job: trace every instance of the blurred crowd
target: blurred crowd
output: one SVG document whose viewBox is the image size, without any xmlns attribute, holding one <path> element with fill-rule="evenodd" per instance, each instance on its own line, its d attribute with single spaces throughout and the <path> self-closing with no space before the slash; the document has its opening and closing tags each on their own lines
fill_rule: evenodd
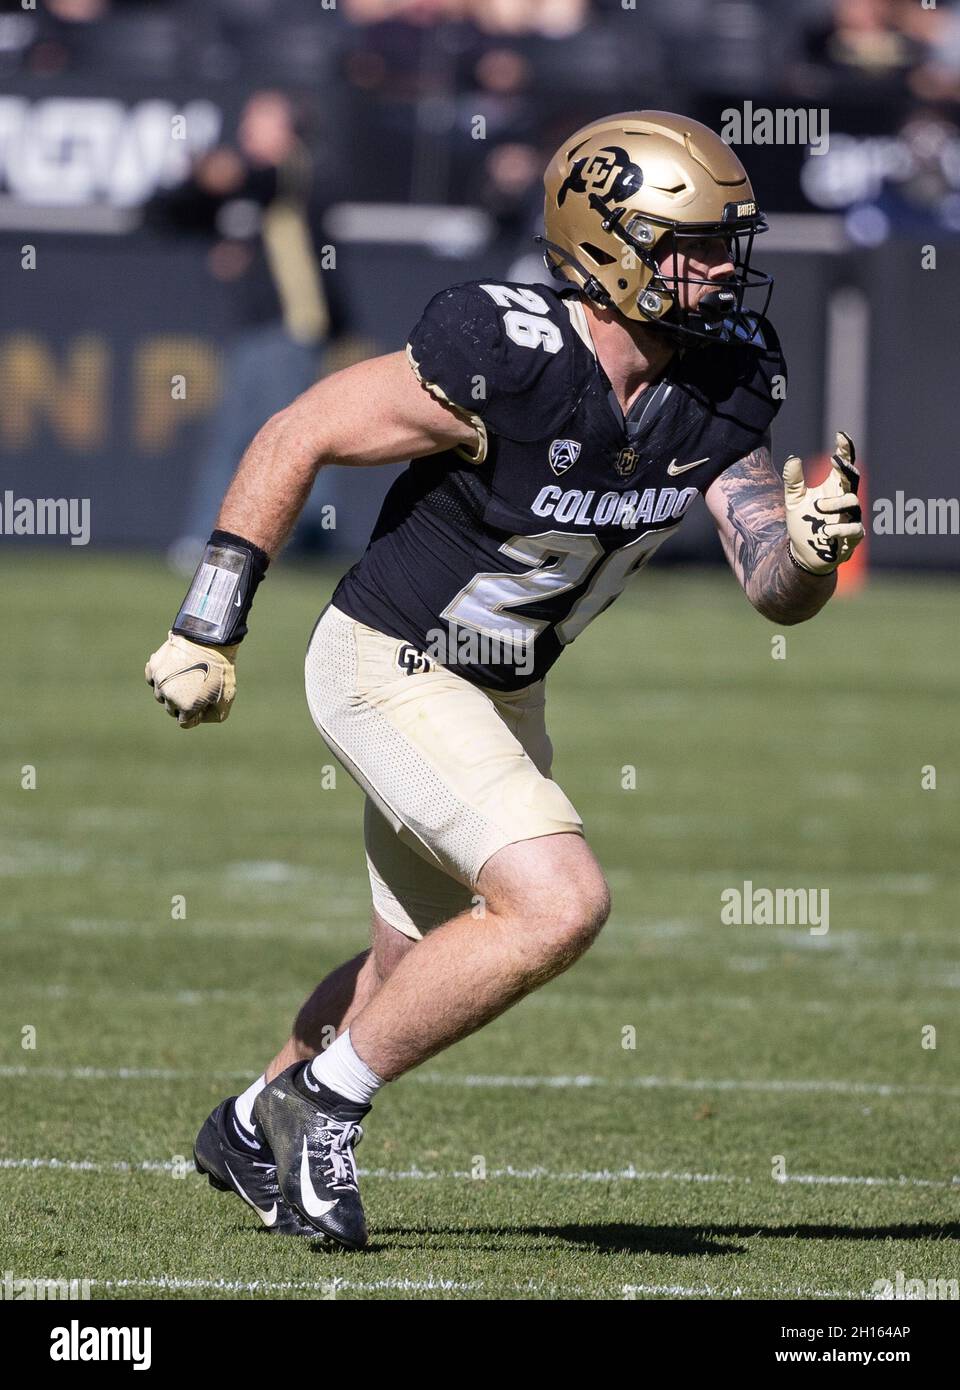
<svg viewBox="0 0 960 1390">
<path fill-rule="evenodd" d="M 238 332 L 226 350 L 225 391 L 184 528 L 185 538 L 201 536 L 244 442 L 263 419 L 327 369 L 342 315 L 323 262 L 325 212 L 333 203 L 472 205 L 490 214 L 496 255 L 515 279 L 537 278 L 536 256 L 523 257 L 542 215 L 542 167 L 570 131 L 606 112 L 644 107 L 686 111 L 720 129 L 723 108 L 749 99 L 755 106 L 828 108 L 832 146 L 829 157 L 803 160 L 803 151 L 751 149 L 748 163 L 767 209 L 835 208 L 846 216 L 850 236 L 869 244 L 897 231 L 960 234 L 960 0 L 773 0 L 240 0 L 0 0 L 0 82 L 19 92 L 183 101 L 214 94 L 224 118 L 219 140 L 194 154 L 185 179 L 156 191 L 141 212 L 146 231 L 202 239 L 209 274 L 235 292 Z"/>
<path fill-rule="evenodd" d="M 566 91 L 648 76 L 666 65 L 670 80 L 695 88 L 739 82 L 766 88 L 789 79 L 824 92 L 837 82 L 896 85 L 912 69 L 914 90 L 957 99 L 958 39 L 951 0 L 739 0 L 495 0 L 203 0 L 1 0 L 0 68 L 39 75 L 114 70 L 118 64 L 141 77 L 196 75 L 342 82 L 399 98 L 431 93 L 445 74 L 425 56 L 433 48 L 446 53 L 459 78 L 470 77 L 484 90 L 489 75 L 477 66 L 489 49 L 503 43 L 531 68 L 526 85 L 546 90 L 559 79 Z M 682 72 L 673 57 L 680 41 L 685 44 Z"/>
<path fill-rule="evenodd" d="M 770 105 L 821 105 L 851 113 L 846 128 L 890 133 L 921 111 L 956 129 L 960 118 L 960 5 L 944 0 L 929 9 L 919 0 L 628 0 L 202 0 L 0 0 L 0 76 L 57 79 L 111 77 L 137 83 L 233 83 L 295 92 L 297 131 L 323 172 L 330 199 L 484 205 L 508 230 L 526 221 L 545 157 L 568 131 L 601 112 L 645 106 L 689 111 L 709 120 L 729 96 Z"/>
</svg>

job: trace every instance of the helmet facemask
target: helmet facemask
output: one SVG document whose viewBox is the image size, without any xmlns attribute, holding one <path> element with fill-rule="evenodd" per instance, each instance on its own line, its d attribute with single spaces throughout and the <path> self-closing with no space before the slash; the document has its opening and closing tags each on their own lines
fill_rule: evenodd
<svg viewBox="0 0 960 1390">
<path fill-rule="evenodd" d="M 607 213 L 603 221 L 651 271 L 651 279 L 636 295 L 637 312 L 647 324 L 663 328 L 683 340 L 725 342 L 753 337 L 752 317 L 766 314 L 773 288 L 773 277 L 752 267 L 751 260 L 755 236 L 768 229 L 762 213 L 718 223 L 681 223 L 631 212 L 619 226 L 616 216 Z M 734 274 L 724 281 L 690 274 L 688 244 L 706 239 L 724 241 Z M 705 287 L 695 306 L 688 308 L 693 288 Z M 674 263 L 672 274 L 660 268 L 663 261 Z M 745 296 L 752 291 L 757 297 L 745 308 Z M 684 257 L 684 274 L 679 274 L 679 257 Z"/>
<path fill-rule="evenodd" d="M 755 334 L 753 318 L 766 314 L 772 293 L 774 277 L 751 266 L 754 238 L 768 229 L 765 217 L 757 211 L 737 218 L 737 204 L 727 204 L 724 221 L 713 223 L 685 223 L 610 205 L 607 200 L 593 193 L 588 200 L 601 218 L 600 229 L 622 242 L 621 265 L 625 254 L 631 253 L 650 273 L 636 293 L 636 320 L 670 335 L 682 343 L 751 341 Z M 707 239 L 725 241 L 734 270 L 732 278 L 720 281 L 690 274 L 686 244 Z M 574 267 L 583 278 L 582 291 L 602 307 L 617 308 L 609 292 L 586 267 L 561 248 L 537 238 L 544 246 L 544 264 L 559 278 L 566 278 L 556 261 L 557 257 Z M 683 306 L 692 287 L 707 287 L 694 308 Z M 661 261 L 673 262 L 674 271 L 668 274 L 661 269 Z M 678 257 L 684 256 L 684 274 L 679 274 Z M 747 294 L 756 296 L 745 308 Z"/>
</svg>

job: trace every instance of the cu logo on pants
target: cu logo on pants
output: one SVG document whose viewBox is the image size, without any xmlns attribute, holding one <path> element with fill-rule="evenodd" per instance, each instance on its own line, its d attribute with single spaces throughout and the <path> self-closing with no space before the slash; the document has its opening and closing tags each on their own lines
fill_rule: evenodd
<svg viewBox="0 0 960 1390">
<path fill-rule="evenodd" d="M 409 675 L 426 672 L 431 669 L 431 661 L 409 644 L 405 643 L 400 646 L 397 655 L 397 665 Z"/>
</svg>

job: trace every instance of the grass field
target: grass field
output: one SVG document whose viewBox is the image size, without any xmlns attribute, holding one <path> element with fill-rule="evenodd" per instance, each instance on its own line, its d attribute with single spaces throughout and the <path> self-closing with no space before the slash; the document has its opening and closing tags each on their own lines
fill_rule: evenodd
<svg viewBox="0 0 960 1390">
<path fill-rule="evenodd" d="M 284 1037 L 300 999 L 327 970 L 364 946 L 368 909 L 356 787 L 340 771 L 335 789 L 321 790 L 321 769 L 334 761 L 312 727 L 302 693 L 302 650 L 333 576 L 281 566 L 261 591 L 239 665 L 240 695 L 228 725 L 182 733 L 153 702 L 141 678 L 145 657 L 161 640 L 184 587 L 155 561 L 12 551 L 0 563 L 5 612 L 0 735 L 0 1089 L 1 1274 L 91 1280 L 93 1297 L 320 1298 L 380 1298 L 869 1297 L 875 1279 L 960 1277 L 957 872 L 956 590 L 942 582 L 876 581 L 862 597 L 836 601 L 813 624 L 786 630 L 786 660 L 771 659 L 772 628 L 750 610 L 728 573 L 648 573 L 569 650 L 552 676 L 548 711 L 559 779 L 578 807 L 613 888 L 614 912 L 598 944 L 578 966 L 488 1028 L 381 1093 L 359 1152 L 372 1246 L 356 1256 L 262 1234 L 243 1206 L 178 1166 L 210 1106 L 260 1071 Z M 829 930 L 721 924 L 721 892 L 752 884 L 830 890 Z M 922 767 L 936 767 L 937 789 L 922 789 Z M 36 767 L 36 790 L 20 787 L 25 766 Z M 171 917 L 174 895 L 186 898 L 186 920 Z M 636 790 L 621 787 L 626 765 L 636 767 Z"/>
</svg>

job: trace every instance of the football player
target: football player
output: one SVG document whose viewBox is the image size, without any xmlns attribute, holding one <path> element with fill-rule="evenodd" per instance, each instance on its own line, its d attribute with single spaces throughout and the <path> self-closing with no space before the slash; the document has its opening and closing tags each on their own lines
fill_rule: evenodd
<svg viewBox="0 0 960 1390">
<path fill-rule="evenodd" d="M 558 151 L 547 171 L 543 253 L 558 282 L 554 288 L 488 281 L 456 285 L 431 300 L 403 351 L 365 362 L 321 381 L 264 424 L 241 460 L 200 565 L 168 638 L 147 664 L 147 681 L 183 729 L 226 719 L 235 695 L 235 662 L 256 588 L 284 543 L 322 466 L 412 462 L 389 491 L 365 554 L 342 580 L 310 636 L 305 669 L 308 704 L 317 729 L 366 794 L 364 832 L 373 904 L 372 945 L 324 979 L 300 1010 L 288 1042 L 254 1086 L 217 1107 L 197 1136 L 196 1163 L 215 1185 L 236 1192 L 275 1230 L 320 1235 L 351 1249 L 367 1241 L 353 1152 L 377 1089 L 486 1024 L 575 961 L 592 943 L 610 911 L 607 885 L 572 804 L 550 775 L 552 750 L 544 722 L 545 676 L 563 650 L 614 599 L 703 494 L 738 582 L 755 609 L 780 626 L 812 618 L 835 591 L 835 573 L 862 537 L 852 442 L 841 433 L 828 481 L 809 489 L 796 456 L 779 472 L 772 461 L 769 428 L 783 395 L 785 368 L 766 310 L 772 280 L 751 267 L 753 241 L 766 227 L 740 159 L 711 129 L 678 115 L 643 110 L 608 117 L 580 130 Z M 330 1024 L 338 1036 L 320 1048 Z"/>
</svg>

